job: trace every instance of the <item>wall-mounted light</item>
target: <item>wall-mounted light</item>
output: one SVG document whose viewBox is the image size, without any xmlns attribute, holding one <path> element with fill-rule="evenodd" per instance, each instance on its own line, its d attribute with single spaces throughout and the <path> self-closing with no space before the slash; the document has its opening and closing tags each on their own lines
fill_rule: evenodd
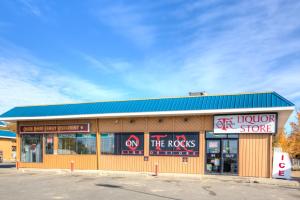
<svg viewBox="0 0 300 200">
<path fill-rule="evenodd" d="M 184 122 L 187 122 L 188 120 L 187 116 L 185 119 L 184 117 Z"/>
<path fill-rule="evenodd" d="M 163 119 L 159 119 L 158 122 L 161 123 L 163 122 Z"/>
<path fill-rule="evenodd" d="M 115 120 L 115 124 L 118 124 L 119 122 L 119 120 Z"/>
<path fill-rule="evenodd" d="M 135 121 L 136 120 L 132 119 L 131 118 L 130 123 L 134 123 Z"/>
</svg>

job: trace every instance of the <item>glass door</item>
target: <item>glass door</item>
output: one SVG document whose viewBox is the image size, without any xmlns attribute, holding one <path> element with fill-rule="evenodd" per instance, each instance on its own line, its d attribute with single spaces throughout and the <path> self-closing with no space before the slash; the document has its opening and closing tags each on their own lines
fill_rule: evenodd
<svg viewBox="0 0 300 200">
<path fill-rule="evenodd" d="M 215 174 L 213 173 L 220 174 L 237 174 L 238 172 L 238 135 L 236 134 L 214 134 L 211 132 L 207 132 L 206 135 L 206 173 Z"/>
<path fill-rule="evenodd" d="M 221 140 L 207 140 L 206 145 L 206 171 L 209 173 L 220 173 L 221 171 Z"/>
<path fill-rule="evenodd" d="M 237 155 L 238 149 L 238 144 L 237 140 L 223 139 L 222 142 L 222 171 L 223 173 L 227 173 L 236 174 L 238 171 L 238 159 Z"/>
</svg>

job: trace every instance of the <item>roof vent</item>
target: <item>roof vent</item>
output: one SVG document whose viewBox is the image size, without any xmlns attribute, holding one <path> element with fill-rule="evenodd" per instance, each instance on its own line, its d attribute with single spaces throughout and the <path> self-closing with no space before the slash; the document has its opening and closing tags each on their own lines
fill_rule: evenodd
<svg viewBox="0 0 300 200">
<path fill-rule="evenodd" d="M 203 91 L 199 92 L 189 92 L 189 96 L 207 96 L 207 92 Z"/>
</svg>

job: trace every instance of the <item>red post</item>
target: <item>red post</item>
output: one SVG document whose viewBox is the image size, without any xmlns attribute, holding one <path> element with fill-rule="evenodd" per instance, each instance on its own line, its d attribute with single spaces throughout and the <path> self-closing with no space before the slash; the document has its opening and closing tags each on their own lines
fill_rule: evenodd
<svg viewBox="0 0 300 200">
<path fill-rule="evenodd" d="M 158 176 L 158 164 L 156 162 L 155 167 L 155 176 Z"/>
<path fill-rule="evenodd" d="M 70 163 L 70 168 L 71 172 L 74 172 L 74 169 L 75 163 L 76 162 L 72 161 Z"/>
<path fill-rule="evenodd" d="M 19 161 L 16 161 L 16 169 L 19 170 Z"/>
</svg>

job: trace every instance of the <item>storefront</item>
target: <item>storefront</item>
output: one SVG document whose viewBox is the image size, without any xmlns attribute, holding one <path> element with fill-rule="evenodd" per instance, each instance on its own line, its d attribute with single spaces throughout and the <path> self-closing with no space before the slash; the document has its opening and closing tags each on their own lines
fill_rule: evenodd
<svg viewBox="0 0 300 200">
<path fill-rule="evenodd" d="M 243 176 L 270 177 L 272 166 L 272 138 L 284 125 L 294 108 L 293 104 L 273 91 L 269 93 L 251 93 L 227 95 L 198 96 L 137 100 L 75 104 L 17 107 L 1 115 L 0 120 L 17 122 L 18 126 L 17 141 L 17 159 L 21 168 L 41 168 L 68 169 L 73 162 L 76 169 L 85 170 L 103 170 L 149 172 L 154 172 L 156 168 L 161 173 L 208 174 L 226 174 Z"/>
<path fill-rule="evenodd" d="M 212 132 L 207 132 L 206 135 L 206 173 L 211 174 L 237 174 L 238 172 L 238 141 L 239 137 L 238 134 L 215 134 Z"/>
<path fill-rule="evenodd" d="M 4 162 L 15 161 L 16 159 L 16 133 L 13 132 L 8 130 L 0 130 L 0 162 Z"/>
</svg>

